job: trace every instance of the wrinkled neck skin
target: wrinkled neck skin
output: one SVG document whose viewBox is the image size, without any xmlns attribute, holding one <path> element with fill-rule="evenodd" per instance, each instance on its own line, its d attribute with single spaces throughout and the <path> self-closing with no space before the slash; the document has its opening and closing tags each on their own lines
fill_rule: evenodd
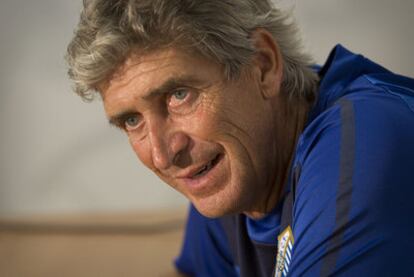
<svg viewBox="0 0 414 277">
<path fill-rule="evenodd" d="M 274 132 L 275 142 L 269 151 L 273 151 L 274 163 L 274 169 L 268 180 L 267 190 L 259 201 L 257 205 L 248 212 L 243 213 L 253 219 L 259 219 L 263 217 L 275 207 L 281 199 L 284 190 L 287 183 L 288 177 L 296 146 L 298 139 L 304 128 L 311 105 L 306 100 L 299 98 L 286 99 L 289 97 L 285 97 L 281 100 L 275 100 L 274 107 L 275 107 L 273 116 L 274 120 Z"/>
</svg>

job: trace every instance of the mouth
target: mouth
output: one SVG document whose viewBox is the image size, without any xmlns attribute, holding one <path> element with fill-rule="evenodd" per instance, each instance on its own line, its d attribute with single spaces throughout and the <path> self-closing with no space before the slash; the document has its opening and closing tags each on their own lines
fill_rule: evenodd
<svg viewBox="0 0 414 277">
<path fill-rule="evenodd" d="M 218 154 L 210 161 L 202 167 L 194 174 L 192 176 L 188 176 L 192 179 L 200 178 L 201 177 L 205 175 L 219 162 L 221 156 L 222 155 Z"/>
<path fill-rule="evenodd" d="M 222 156 L 221 154 L 217 154 L 214 159 L 210 160 L 208 163 L 203 166 L 191 176 L 189 176 L 189 178 L 194 179 L 196 179 L 201 177 L 205 175 L 216 165 L 217 165 Z"/>
<path fill-rule="evenodd" d="M 214 158 L 204 164 L 200 165 L 189 170 L 178 178 L 183 186 L 183 188 L 187 195 L 191 195 L 193 197 L 205 197 L 216 192 L 224 183 L 225 173 L 224 169 L 222 165 L 224 160 L 225 154 L 221 153 L 214 156 Z"/>
</svg>

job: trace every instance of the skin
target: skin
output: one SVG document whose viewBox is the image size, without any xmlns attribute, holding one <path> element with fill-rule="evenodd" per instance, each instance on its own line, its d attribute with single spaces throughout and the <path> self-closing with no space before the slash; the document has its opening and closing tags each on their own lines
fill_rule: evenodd
<svg viewBox="0 0 414 277">
<path fill-rule="evenodd" d="M 267 31 L 260 29 L 254 32 L 253 37 L 257 51 L 249 65 L 243 68 L 240 76 L 237 80 L 227 81 L 220 65 L 195 54 L 175 48 L 158 50 L 147 53 L 134 52 L 109 80 L 99 86 L 105 110 L 111 123 L 121 128 L 127 133 L 132 148 L 143 163 L 169 185 L 186 196 L 202 214 L 211 218 L 229 214 L 244 213 L 253 218 L 259 218 L 271 210 L 279 200 L 286 180 L 296 139 L 302 128 L 306 118 L 306 106 L 298 102 L 292 105 L 280 91 L 283 68 L 283 63 L 276 43 Z M 207 165 L 207 170 L 197 175 Z"/>
</svg>

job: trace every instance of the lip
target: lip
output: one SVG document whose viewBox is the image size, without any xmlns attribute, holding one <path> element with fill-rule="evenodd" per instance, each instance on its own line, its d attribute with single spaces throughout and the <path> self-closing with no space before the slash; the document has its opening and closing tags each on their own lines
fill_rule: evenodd
<svg viewBox="0 0 414 277">
<path fill-rule="evenodd" d="M 216 155 L 215 155 L 213 159 L 212 159 L 207 162 L 194 166 L 183 171 L 176 175 L 175 178 L 180 179 L 187 179 L 198 178 L 194 176 L 201 171 L 201 169 L 205 167 L 211 162 L 217 159 L 222 154 L 218 154 Z"/>
<path fill-rule="evenodd" d="M 182 175 L 181 179 L 186 186 L 189 192 L 193 195 L 203 195 L 208 193 L 212 191 L 216 186 L 221 174 L 221 170 L 224 158 L 224 154 L 218 154 L 213 159 L 208 162 L 198 166 L 190 169 Z M 200 170 L 212 161 L 213 161 L 212 167 L 205 173 L 199 176 L 195 176 Z"/>
</svg>

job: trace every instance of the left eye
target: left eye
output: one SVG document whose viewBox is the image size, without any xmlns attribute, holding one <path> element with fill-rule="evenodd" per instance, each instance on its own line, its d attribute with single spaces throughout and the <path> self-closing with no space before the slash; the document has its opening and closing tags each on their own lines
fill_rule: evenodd
<svg viewBox="0 0 414 277">
<path fill-rule="evenodd" d="M 174 114 L 187 114 L 192 111 L 195 107 L 197 102 L 198 96 L 198 94 L 194 92 L 194 90 L 186 88 L 180 88 L 171 92 L 168 98 L 167 105 L 169 111 Z"/>
<path fill-rule="evenodd" d="M 179 89 L 181 90 L 176 90 L 172 95 L 175 99 L 180 100 L 184 100 L 188 94 L 188 91 L 183 89 Z"/>
</svg>

